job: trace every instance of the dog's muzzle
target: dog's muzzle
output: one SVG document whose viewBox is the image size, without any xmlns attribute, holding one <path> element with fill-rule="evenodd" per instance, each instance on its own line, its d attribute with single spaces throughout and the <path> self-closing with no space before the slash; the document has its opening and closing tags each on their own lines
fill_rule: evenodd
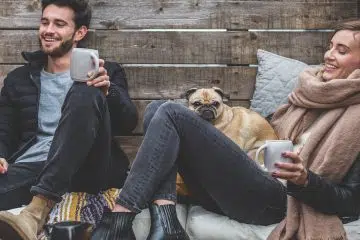
<svg viewBox="0 0 360 240">
<path fill-rule="evenodd" d="M 201 106 L 198 110 L 200 116 L 204 119 L 208 121 L 211 121 L 215 119 L 216 113 L 216 109 L 213 108 L 213 106 L 202 105 L 204 106 Z"/>
</svg>

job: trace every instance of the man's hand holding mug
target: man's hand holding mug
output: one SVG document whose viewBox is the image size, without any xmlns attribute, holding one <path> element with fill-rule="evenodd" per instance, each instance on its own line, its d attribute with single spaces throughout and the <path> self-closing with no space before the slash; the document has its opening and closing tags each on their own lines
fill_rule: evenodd
<svg viewBox="0 0 360 240">
<path fill-rule="evenodd" d="M 100 87 L 104 94 L 107 96 L 110 85 L 109 77 L 105 68 L 104 67 L 104 59 L 99 59 L 99 55 L 98 50 L 93 49 L 81 48 L 74 48 L 72 51 L 70 65 L 70 72 L 71 78 L 75 81 L 82 82 L 86 82 L 88 86 Z"/>
</svg>

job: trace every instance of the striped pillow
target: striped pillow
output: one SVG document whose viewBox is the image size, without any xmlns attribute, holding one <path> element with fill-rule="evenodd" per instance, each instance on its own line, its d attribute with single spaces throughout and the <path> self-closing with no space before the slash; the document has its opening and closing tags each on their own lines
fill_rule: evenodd
<svg viewBox="0 0 360 240">
<path fill-rule="evenodd" d="M 48 224 L 51 224 L 64 221 L 80 221 L 95 224 L 99 222 L 103 214 L 104 210 L 110 210 L 114 207 L 116 199 L 120 192 L 120 189 L 111 188 L 105 191 L 101 192 L 97 194 L 92 194 L 81 192 L 75 192 L 67 193 L 63 195 L 63 200 L 55 205 L 51 212 L 49 216 Z"/>
</svg>

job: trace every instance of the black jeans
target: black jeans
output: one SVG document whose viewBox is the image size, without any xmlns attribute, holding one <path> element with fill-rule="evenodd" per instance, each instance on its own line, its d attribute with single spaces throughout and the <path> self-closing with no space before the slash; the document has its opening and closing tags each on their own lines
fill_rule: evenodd
<svg viewBox="0 0 360 240">
<path fill-rule="evenodd" d="M 90 87 L 83 83 L 74 83 L 67 95 L 62 108 L 62 114 L 51 145 L 47 161 L 32 163 L 19 163 L 11 164 L 7 175 L 0 176 L 0 209 L 6 209 L 25 204 L 31 199 L 30 190 L 30 186 L 32 195 L 40 194 L 56 201 L 60 201 L 63 194 L 69 191 L 80 191 L 94 193 L 107 188 L 113 184 L 109 182 L 109 178 L 116 179 L 111 176 L 110 172 L 113 162 L 111 156 L 111 136 L 110 117 L 105 95 L 98 88 Z M 17 196 L 26 196 L 23 199 Z"/>
<path fill-rule="evenodd" d="M 144 117 L 144 126 L 146 130 L 144 138 L 123 188 L 116 202 L 133 211 L 138 212 L 151 201 L 158 199 L 176 200 L 176 172 L 179 171 L 188 187 L 193 198 L 205 208 L 225 215 L 240 222 L 265 225 L 278 222 L 284 217 L 286 209 L 286 189 L 281 183 L 259 168 L 255 162 L 231 140 L 214 127 L 211 123 L 207 122 L 184 106 L 171 102 L 152 102 L 147 108 Z"/>
<path fill-rule="evenodd" d="M 38 175 L 45 164 L 45 160 L 40 162 L 9 164 L 8 172 L 5 174 L 0 174 L 0 210 L 6 210 L 14 208 L 19 207 L 30 202 L 32 196 L 29 190 L 33 184 L 35 184 Z"/>
</svg>

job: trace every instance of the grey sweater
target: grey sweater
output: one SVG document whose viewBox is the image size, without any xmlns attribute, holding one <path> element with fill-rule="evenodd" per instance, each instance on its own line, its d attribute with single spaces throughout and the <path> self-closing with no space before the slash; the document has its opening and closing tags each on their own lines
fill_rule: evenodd
<svg viewBox="0 0 360 240">
<path fill-rule="evenodd" d="M 61 116 L 61 108 L 68 91 L 74 82 L 71 80 L 69 71 L 61 73 L 52 74 L 42 70 L 40 78 L 41 84 L 38 118 L 37 142 L 32 146 L 22 155 L 16 160 L 16 163 L 21 162 L 30 162 L 43 161 L 47 160 L 47 157 L 53 137 Z"/>
</svg>

